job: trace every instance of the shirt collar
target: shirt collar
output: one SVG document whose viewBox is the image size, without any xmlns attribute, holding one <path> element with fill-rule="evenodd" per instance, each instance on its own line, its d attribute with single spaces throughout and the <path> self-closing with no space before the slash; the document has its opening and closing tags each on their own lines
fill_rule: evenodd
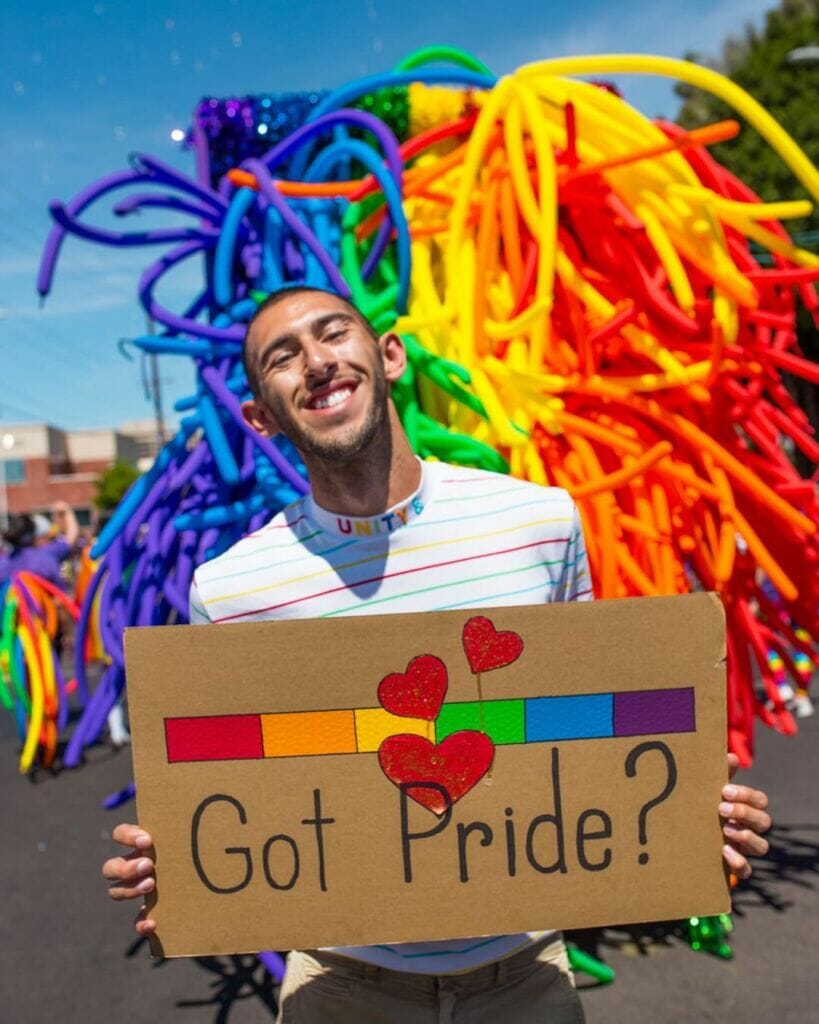
<svg viewBox="0 0 819 1024">
<path fill-rule="evenodd" d="M 307 515 L 327 532 L 354 538 L 363 538 L 385 536 L 393 533 L 417 519 L 421 515 L 431 499 L 431 476 L 427 464 L 419 459 L 421 470 L 421 480 L 418 488 L 409 496 L 385 511 L 373 516 L 348 516 L 327 510 L 318 505 L 311 494 L 305 496 Z"/>
</svg>

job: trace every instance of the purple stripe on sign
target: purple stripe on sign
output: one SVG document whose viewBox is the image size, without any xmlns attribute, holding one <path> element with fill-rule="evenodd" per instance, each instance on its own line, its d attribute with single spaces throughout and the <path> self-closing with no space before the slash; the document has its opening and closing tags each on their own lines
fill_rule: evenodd
<svg viewBox="0 0 819 1024">
<path fill-rule="evenodd" d="M 667 733 L 696 732 L 694 691 L 693 687 L 614 693 L 614 737 L 638 736 Z"/>
</svg>

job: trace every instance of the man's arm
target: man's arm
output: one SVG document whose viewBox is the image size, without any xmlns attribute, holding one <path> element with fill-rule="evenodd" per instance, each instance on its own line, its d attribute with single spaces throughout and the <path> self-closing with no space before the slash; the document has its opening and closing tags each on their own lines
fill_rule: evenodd
<svg viewBox="0 0 819 1024">
<path fill-rule="evenodd" d="M 195 577 L 191 584 L 189 595 L 189 621 L 191 625 L 196 625 L 211 624 L 211 621 L 207 613 L 196 582 Z"/>
<path fill-rule="evenodd" d="M 574 506 L 573 519 L 570 537 L 565 550 L 563 571 L 554 597 L 554 601 L 585 601 L 592 600 L 594 596 L 586 545 L 578 510 Z"/>
</svg>

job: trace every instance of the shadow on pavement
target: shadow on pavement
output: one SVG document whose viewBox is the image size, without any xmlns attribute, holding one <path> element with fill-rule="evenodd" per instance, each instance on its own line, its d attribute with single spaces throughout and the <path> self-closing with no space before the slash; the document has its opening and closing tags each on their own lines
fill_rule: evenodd
<svg viewBox="0 0 819 1024">
<path fill-rule="evenodd" d="M 734 891 L 732 917 L 741 919 L 757 908 L 764 907 L 783 914 L 798 901 L 798 893 L 789 890 L 790 885 L 802 890 L 815 891 L 819 872 L 819 824 L 778 824 L 768 834 L 770 849 L 765 858 L 754 860 L 754 873 L 750 880 L 739 885 Z M 652 956 L 663 948 L 687 945 L 685 922 L 675 921 L 618 926 L 569 932 L 566 937 L 583 951 L 605 963 L 613 951 L 637 958 Z M 580 991 L 599 988 L 605 985 L 581 974 L 577 980 Z"/>
<path fill-rule="evenodd" d="M 751 879 L 738 888 L 734 897 L 733 914 L 738 917 L 743 917 L 749 908 L 763 905 L 782 913 L 794 904 L 796 897 L 786 898 L 780 890 L 781 885 L 793 885 L 800 889 L 814 890 L 819 876 L 819 824 L 773 825 L 769 834 L 770 848 L 766 858 L 754 862 L 754 873 Z"/>
<path fill-rule="evenodd" d="M 271 1019 L 276 1017 L 278 986 L 259 960 L 254 955 L 233 955 L 192 958 L 190 962 L 210 976 L 208 987 L 211 991 L 207 997 L 177 999 L 175 1005 L 179 1010 L 212 1006 L 214 1010 L 213 1024 L 228 1024 L 231 1012 L 239 1001 L 257 1000 L 269 1011 Z M 147 939 L 139 938 L 128 947 L 124 955 L 127 959 L 147 953 Z M 152 969 L 160 970 L 172 962 L 166 959 L 152 960 Z"/>
</svg>

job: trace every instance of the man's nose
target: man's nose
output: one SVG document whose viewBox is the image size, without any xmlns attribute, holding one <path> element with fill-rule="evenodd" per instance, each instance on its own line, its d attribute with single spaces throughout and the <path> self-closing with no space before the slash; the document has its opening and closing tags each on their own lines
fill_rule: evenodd
<svg viewBox="0 0 819 1024">
<path fill-rule="evenodd" d="M 308 374 L 317 375 L 325 375 L 338 364 L 330 346 L 324 344 L 320 341 L 312 341 L 304 346 L 305 369 Z"/>
</svg>

